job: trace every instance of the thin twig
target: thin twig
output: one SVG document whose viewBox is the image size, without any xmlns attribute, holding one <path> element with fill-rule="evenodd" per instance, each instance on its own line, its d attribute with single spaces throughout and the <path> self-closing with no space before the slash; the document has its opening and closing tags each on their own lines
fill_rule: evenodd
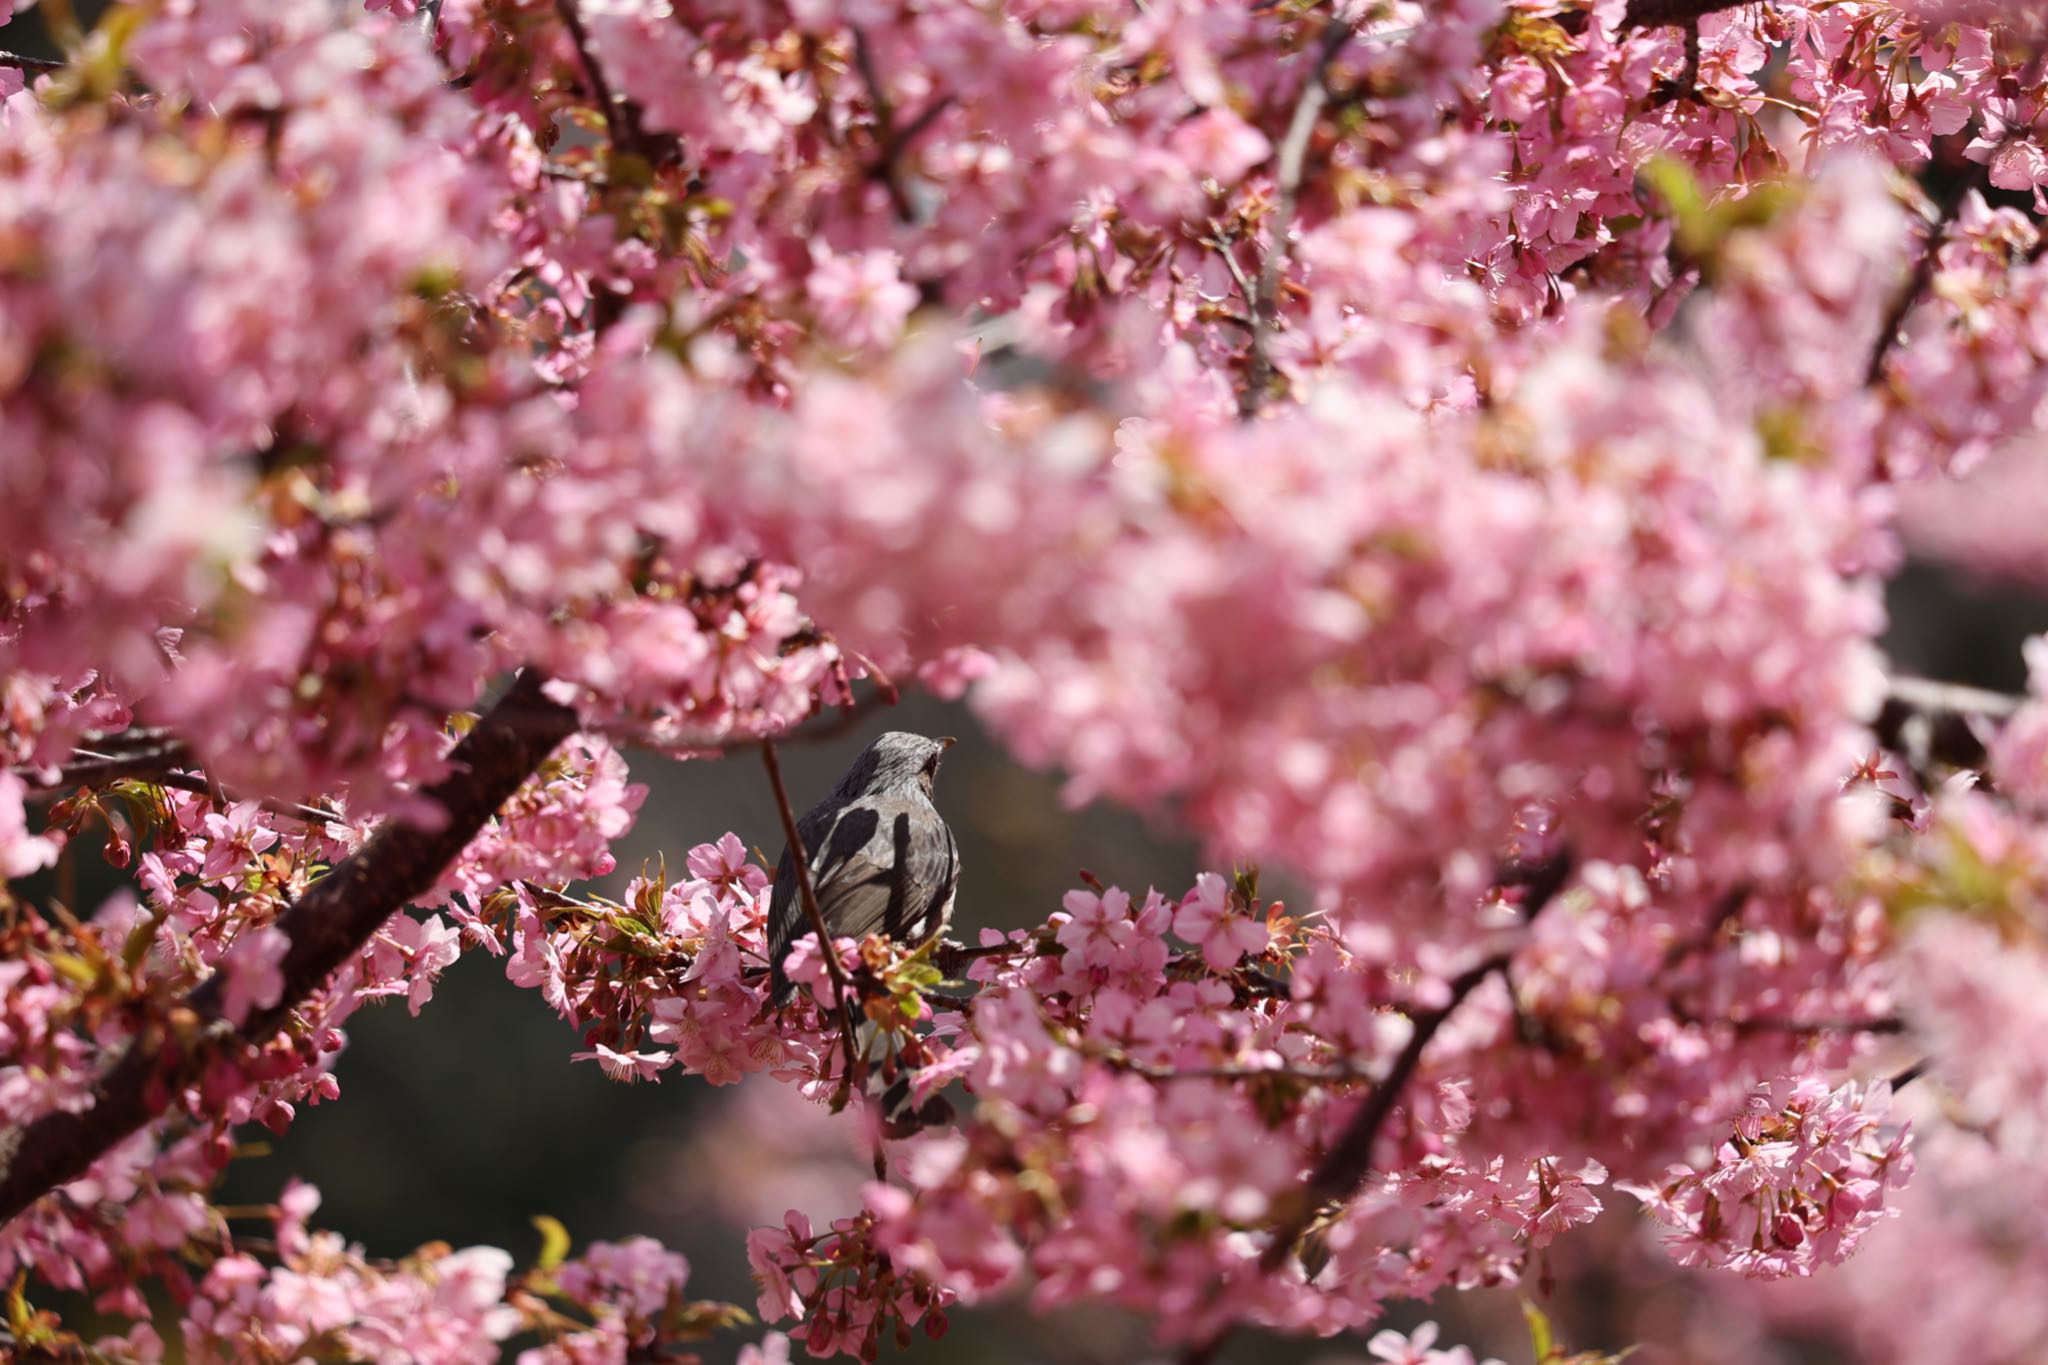
<svg viewBox="0 0 2048 1365">
<path fill-rule="evenodd" d="M 591 97 L 598 105 L 613 147 L 618 150 L 637 153 L 640 149 L 640 136 L 635 109 L 629 104 L 615 99 L 590 44 L 577 7 L 577 0 L 556 0 L 555 7 L 574 48 L 588 84 Z"/>
<path fill-rule="evenodd" d="M 1251 283 L 1234 254 L 1235 238 L 1212 223 L 1210 237 L 1201 243 L 1217 252 L 1247 308 L 1247 318 L 1239 319 L 1232 315 L 1226 315 L 1220 320 L 1237 323 L 1252 331 L 1255 343 L 1261 339 L 1252 319 L 1257 317 L 1259 305 L 1256 287 Z"/>
<path fill-rule="evenodd" d="M 30 72 L 44 73 L 65 70 L 66 62 L 40 58 L 10 52 L 0 52 L 0 67 L 12 68 Z"/>
<path fill-rule="evenodd" d="M 1673 1017 L 1683 1023 L 1704 1027 L 1727 1027 L 1737 1034 L 1774 1033 L 1805 1036 L 1856 1033 L 1895 1035 L 1906 1031 L 1906 1021 L 1898 1016 L 1877 1016 L 1866 1019 L 1842 1018 L 1804 1019 L 1768 1016 L 1750 1016 L 1715 1018 L 1700 1015 L 1675 1001 L 1671 1006 Z"/>
<path fill-rule="evenodd" d="M 662 734 L 648 727 L 628 724 L 601 724 L 585 727 L 584 733 L 597 735 L 621 745 L 629 745 L 672 757 L 720 757 L 761 743 L 760 736 L 708 737 L 698 740 Z M 875 712 L 895 703 L 895 695 L 877 690 L 849 704 L 837 707 L 827 716 L 822 714 L 798 729 L 786 731 L 774 738 L 779 745 L 798 745 L 831 741 L 850 732 Z"/>
<path fill-rule="evenodd" d="M 893 105 L 880 74 L 864 29 L 859 25 L 852 25 L 855 63 L 868 89 L 875 116 L 881 157 L 869 173 L 882 181 L 898 220 L 907 224 L 914 221 L 915 211 L 895 172 L 897 135 L 895 130 Z"/>
<path fill-rule="evenodd" d="M 1269 344 L 1284 263 L 1289 253 L 1288 236 L 1291 231 L 1304 173 L 1307 150 L 1319 115 L 1331 97 L 1327 81 L 1336 57 L 1356 31 L 1350 21 L 1332 16 L 1323 35 L 1313 69 L 1299 97 L 1278 152 L 1276 167 L 1276 200 L 1267 252 L 1262 262 L 1251 320 L 1251 334 L 1246 386 L 1239 403 L 1240 416 L 1249 418 L 1257 414 L 1276 375 Z"/>
<path fill-rule="evenodd" d="M 1028 939 L 1020 943 L 1006 941 L 995 944 L 970 947 L 959 943 L 943 942 L 932 950 L 931 964 L 948 978 L 958 978 L 968 963 L 983 959 L 1035 952 L 1040 946 L 1034 941 Z"/>
<path fill-rule="evenodd" d="M 810 920 L 834 990 L 845 1056 L 846 1071 L 841 1090 L 842 1098 L 849 1093 L 859 1068 L 853 1029 L 853 1001 L 850 986 L 838 956 L 836 944 L 817 901 L 810 874 L 808 854 L 805 850 L 782 778 L 775 742 L 764 739 L 759 746 L 774 794 L 796 876 L 801 904 Z"/>
<path fill-rule="evenodd" d="M 181 741 L 159 741 L 156 747 L 111 753 L 82 748 L 72 750 L 75 761 L 62 767 L 55 778 L 46 782 L 36 780 L 34 768 L 16 768 L 14 773 L 38 782 L 26 796 L 32 804 L 59 799 L 82 787 L 95 787 L 126 780 L 210 797 L 220 807 L 243 798 L 208 775 L 178 769 L 192 766 L 190 749 Z M 258 804 L 267 813 L 314 823 L 346 822 L 343 813 L 326 807 L 262 798 Z"/>
<path fill-rule="evenodd" d="M 1934 766 L 1941 763 L 1957 769 L 1982 770 L 1988 759 L 1984 729 L 2009 719 L 2023 703 L 2023 698 L 1972 687 L 1909 676 L 1894 676 L 1887 681 L 1887 698 L 1872 727 L 1881 746 L 1905 760 L 1923 788 L 1933 788 L 1941 779 Z"/>
<path fill-rule="evenodd" d="M 853 24 L 854 57 L 857 68 L 870 93 L 876 121 L 879 158 L 868 174 L 884 183 L 898 220 L 908 225 L 916 220 L 916 210 L 899 176 L 902 152 L 952 104 L 951 94 L 937 94 L 914 118 L 899 128 L 896 112 L 876 63 L 870 41 L 863 27 Z"/>
<path fill-rule="evenodd" d="M 1903 674 L 1893 674 L 1886 681 L 1887 696 L 1913 710 L 1925 713 L 1977 716 L 1998 720 L 2008 719 L 2026 700 L 2018 696 L 1965 685 Z"/>
<path fill-rule="evenodd" d="M 316 824 L 347 823 L 347 817 L 341 812 L 329 808 L 263 798 L 258 801 L 261 809 L 271 814 Z M 146 780 L 152 785 L 215 797 L 217 804 L 241 800 L 233 789 L 220 788 L 206 779 L 188 773 L 170 772 Z"/>
<path fill-rule="evenodd" d="M 1169 1083 L 1187 1080 L 1233 1081 L 1271 1078 L 1293 1080 L 1316 1084 L 1340 1085 L 1373 1080 L 1376 1073 L 1370 1068 L 1349 1064 L 1320 1067 L 1264 1066 L 1244 1064 L 1223 1064 L 1200 1067 L 1155 1067 L 1116 1052 L 1090 1052 L 1088 1056 L 1112 1068 L 1158 1083 Z"/>
<path fill-rule="evenodd" d="M 11 770 L 31 784 L 28 800 L 35 801 L 55 799 L 80 786 L 96 786 L 122 780 L 155 781 L 174 767 L 188 763 L 192 755 L 182 742 L 175 741 L 154 747 L 114 754 L 82 749 L 74 751 L 77 760 L 62 767 L 53 779 L 40 779 L 32 767 Z"/>
<path fill-rule="evenodd" d="M 1931 283 L 1938 261 L 1938 256 L 1960 207 L 1962 195 L 1946 196 L 1940 215 L 1930 228 L 1927 242 L 1906 283 L 1892 301 L 1881 323 L 1865 370 L 1864 387 L 1875 387 L 1883 377 L 1886 361 L 1896 346 L 1906 320 Z"/>
</svg>

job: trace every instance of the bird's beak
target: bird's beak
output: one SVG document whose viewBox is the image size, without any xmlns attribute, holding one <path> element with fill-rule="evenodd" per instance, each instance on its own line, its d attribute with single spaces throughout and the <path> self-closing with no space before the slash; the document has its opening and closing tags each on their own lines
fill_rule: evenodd
<svg viewBox="0 0 2048 1365">
<path fill-rule="evenodd" d="M 938 737 L 936 742 L 941 746 L 942 750 L 952 748 L 957 742 L 956 737 Z"/>
</svg>

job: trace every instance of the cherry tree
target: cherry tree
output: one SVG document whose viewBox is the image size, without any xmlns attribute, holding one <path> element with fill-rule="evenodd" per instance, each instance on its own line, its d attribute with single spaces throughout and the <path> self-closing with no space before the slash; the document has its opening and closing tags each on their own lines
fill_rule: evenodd
<svg viewBox="0 0 2048 1365">
<path fill-rule="evenodd" d="M 1959 0 L 1271 0 L 227 0 L 118 5 L 89 32 L 45 0 L 63 61 L 0 57 L 0 873 L 0 1276 L 13 1348 L 105 1361 L 293 1359 L 619 1361 L 763 1318 L 743 1358 L 877 1353 L 999 1294 L 1133 1308 L 1189 1363 L 1227 1354 L 1236 1331 L 1369 1331 L 1389 1301 L 1550 1278 L 1551 1249 L 1618 1202 L 1673 1261 L 1854 1328 L 1874 1360 L 2023 1360 L 2041 1339 L 2011 1309 L 2046 1279 L 2048 645 L 2025 698 L 1994 697 L 1899 674 L 1877 650 L 1904 489 L 1953 477 L 2035 428 L 2047 398 L 2048 8 Z M 581 1248 L 551 1223 L 537 1259 L 437 1244 L 386 1262 L 317 1227 L 318 1192 L 295 1182 L 255 1224 L 210 1198 L 246 1124 L 283 1129 L 326 1100 L 356 1010 L 424 1006 L 461 953 L 498 957 L 619 1081 L 726 1084 L 763 1071 L 872 1135 L 875 1175 L 856 1208 L 752 1232 L 753 1311 L 692 1299 L 683 1259 L 644 1238 Z M 770 1005 L 760 829 L 687 850 L 610 901 L 580 895 L 640 806 L 629 757 L 759 753 L 779 796 L 778 738 L 860 719 L 909 688 L 967 697 L 1014 755 L 1067 773 L 1070 795 L 1172 814 L 1216 869 L 1164 892 L 1088 881 L 974 945 L 798 944 L 795 1004 Z M 1904 1190 L 1964 1311 L 1909 1334 L 1928 1250 L 1894 1234 Z M 126 890 L 86 905 L 46 870 L 88 852 L 132 874 Z M 1369 1338 L 1380 1361 L 1470 1362 L 1431 1327 Z M 84 1340 L 47 1305 L 67 1293 L 134 1327 Z M 1315 888 L 1299 905 L 1261 891 L 1261 865 Z"/>
</svg>

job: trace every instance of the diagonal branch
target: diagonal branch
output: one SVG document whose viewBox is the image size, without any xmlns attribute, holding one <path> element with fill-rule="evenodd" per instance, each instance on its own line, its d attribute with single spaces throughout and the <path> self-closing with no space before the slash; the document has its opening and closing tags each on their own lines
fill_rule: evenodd
<svg viewBox="0 0 2048 1365">
<path fill-rule="evenodd" d="M 1356 32 L 1351 20 L 1332 17 L 1322 36 L 1313 69 L 1299 96 L 1278 151 L 1276 166 L 1276 200 L 1267 252 L 1262 262 L 1251 317 L 1251 337 L 1245 390 L 1239 401 L 1240 417 L 1253 417 L 1263 405 L 1276 373 L 1270 354 L 1270 335 L 1276 315 L 1278 294 L 1305 169 L 1307 151 L 1318 118 L 1332 96 L 1327 82 L 1336 57 Z"/>
<path fill-rule="evenodd" d="M 631 153 L 641 152 L 641 136 L 636 109 L 631 103 L 615 97 L 591 46 L 575 0 L 555 0 L 555 9 L 571 41 L 589 88 L 590 97 L 598 106 L 614 149 Z"/>
<path fill-rule="evenodd" d="M 906 224 L 915 221 L 915 210 L 897 174 L 899 142 L 893 105 L 875 61 L 871 45 L 863 28 L 856 24 L 851 28 L 856 65 L 868 89 L 875 117 L 880 147 L 880 158 L 871 173 L 882 181 L 898 220 Z M 926 111 L 935 115 L 943 106 L 940 102 Z"/>
<path fill-rule="evenodd" d="M 167 739 L 158 743 L 113 753 L 92 749 L 75 749 L 72 762 L 65 764 L 52 779 L 46 781 L 37 776 L 34 767 L 14 769 L 15 774 L 26 779 L 30 787 L 28 798 L 31 802 L 55 799 L 83 786 L 98 786 L 130 778 L 159 783 L 174 768 L 190 766 L 192 759 L 189 748 L 181 741 Z"/>
<path fill-rule="evenodd" d="M 11 52 L 0 52 L 0 68 L 11 68 L 33 73 L 49 73 L 63 70 L 66 64 L 62 61 L 39 58 Z"/>
<path fill-rule="evenodd" d="M 1934 205 L 1934 217 L 1927 227 L 1926 240 L 1907 280 L 1889 304 L 1873 342 L 1864 373 L 1865 387 L 1875 387 L 1883 380 L 1889 357 L 1898 345 L 1905 322 L 1932 285 L 1939 263 L 1939 254 L 1947 241 L 1970 190 L 1988 188 L 1988 163 L 1972 163 L 1965 158 L 1966 134 L 1958 133 L 1936 139 L 1930 158 L 1919 177 Z"/>
<path fill-rule="evenodd" d="M 765 740 L 761 744 L 764 765 L 768 773 L 798 883 L 799 899 L 817 937 L 819 948 L 833 986 L 845 1056 L 845 1075 L 835 1111 L 852 1088 L 858 1067 L 852 1015 L 853 1011 L 851 988 L 838 957 L 837 948 L 817 900 L 810 873 L 809 860 L 786 791 L 774 742 Z"/>
<path fill-rule="evenodd" d="M 185 1015 L 187 1026 L 171 1030 L 160 1020 L 147 1027 L 94 1086 L 83 1110 L 50 1115 L 0 1134 L 0 1226 L 45 1194 L 81 1175 L 104 1153 L 163 1113 L 186 1081 L 276 1034 L 302 1000 L 349 960 L 388 918 L 427 890 L 506 800 L 576 728 L 576 713 L 543 697 L 540 677 L 528 672 L 483 716 L 452 752 L 454 771 L 424 794 L 446 812 L 446 822 L 434 830 L 394 821 L 383 826 L 360 850 L 310 887 L 277 921 L 290 942 L 280 968 L 285 986 L 277 1004 L 253 1013 L 237 1030 L 223 1016 L 223 981 L 217 976 L 197 987 L 171 1015 Z"/>
</svg>

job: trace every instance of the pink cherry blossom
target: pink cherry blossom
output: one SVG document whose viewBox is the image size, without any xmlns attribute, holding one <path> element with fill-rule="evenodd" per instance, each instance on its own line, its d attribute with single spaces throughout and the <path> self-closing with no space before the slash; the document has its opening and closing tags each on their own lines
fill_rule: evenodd
<svg viewBox="0 0 2048 1365">
<path fill-rule="evenodd" d="M 888 251 L 867 251 L 856 256 L 826 255 L 813 264 L 806 286 L 827 335 L 846 345 L 864 348 L 888 347 L 901 337 L 907 319 L 917 303 L 917 290 L 901 278 L 899 261 Z"/>
<path fill-rule="evenodd" d="M 1670 1257 L 1772 1321 L 1821 1325 L 1880 1360 L 2022 1359 L 2040 1340 L 2041 983 L 2048 970 L 2048 682 L 1944 719 L 1885 663 L 1887 581 L 1908 549 L 2020 577 L 2040 571 L 2032 436 L 2048 416 L 2048 12 L 1971 0 L 1737 6 L 1696 15 L 1624 3 L 1413 6 L 694 0 L 170 0 L 117 10 L 58 73 L 0 66 L 0 927 L 0 1106 L 9 1122 L 0 1277 L 72 1353 L 474 1362 L 653 1359 L 733 1317 L 688 1299 L 689 1265 L 645 1238 L 514 1255 L 435 1243 L 390 1262 L 317 1225 L 312 1187 L 287 1184 L 259 1238 L 214 1200 L 251 1122 L 280 1131 L 343 1094 L 335 1068 L 357 1011 L 400 997 L 418 1015 L 463 951 L 481 946 L 617 1081 L 776 1087 L 857 1150 L 857 1178 L 792 1184 L 743 1160 L 772 1209 L 826 1200 L 746 1239 L 768 1335 L 744 1359 L 878 1352 L 997 1295 L 1134 1311 L 1199 1356 L 1239 1329 L 1374 1333 L 1389 1303 L 1551 1279 L 1607 1236 L 1610 1186 L 1648 1209 Z M 695 763 L 903 690 L 964 699 L 1008 754 L 1186 835 L 1208 870 L 1165 890 L 1081 878 L 1058 905 L 1009 905 L 970 869 L 961 889 L 999 922 L 966 957 L 871 936 L 793 950 L 797 1000 L 769 999 L 770 829 L 675 832 L 674 854 L 598 891 L 644 804 L 642 753 Z M 1377 1360 L 1471 1365 L 1432 1325 L 1366 1337 Z M 87 857 L 133 881 L 74 905 Z M 90 1301 L 95 1343 L 45 1306 Z"/>
</svg>

